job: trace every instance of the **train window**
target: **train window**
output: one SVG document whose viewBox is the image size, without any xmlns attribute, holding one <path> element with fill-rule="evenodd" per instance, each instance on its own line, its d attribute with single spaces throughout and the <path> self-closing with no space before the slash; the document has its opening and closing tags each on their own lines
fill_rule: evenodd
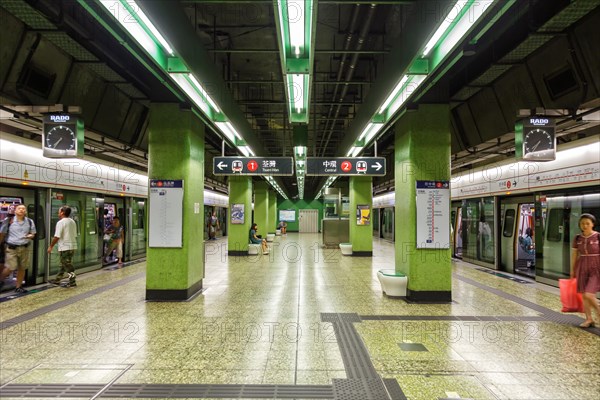
<svg viewBox="0 0 600 400">
<path fill-rule="evenodd" d="M 28 216 L 33 219 L 35 217 L 35 224 L 37 232 L 36 238 L 39 240 L 45 239 L 45 234 L 46 230 L 45 225 L 45 218 L 42 206 L 38 205 L 36 213 L 36 207 L 33 205 L 28 205 Z"/>
<path fill-rule="evenodd" d="M 548 216 L 547 229 L 547 233 L 546 237 L 548 241 L 552 241 L 557 242 L 561 241 L 561 235 L 563 227 L 564 220 L 564 216 L 563 209 L 560 208 L 550 209 Z"/>
<path fill-rule="evenodd" d="M 514 230 L 515 214 L 515 210 L 513 209 L 507 209 L 504 216 L 504 221 L 503 236 L 506 237 L 511 237 L 513 234 Z"/>
</svg>

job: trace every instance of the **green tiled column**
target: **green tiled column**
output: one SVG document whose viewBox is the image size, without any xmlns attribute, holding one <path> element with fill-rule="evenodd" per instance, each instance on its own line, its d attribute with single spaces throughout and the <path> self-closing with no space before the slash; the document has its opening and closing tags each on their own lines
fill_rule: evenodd
<svg viewBox="0 0 600 400">
<path fill-rule="evenodd" d="M 451 144 L 449 107 L 445 105 L 420 105 L 418 111 L 406 113 L 394 127 L 395 131 L 395 270 L 408 275 L 408 288 L 407 297 L 413 301 L 451 301 L 451 249 L 416 249 L 416 180 L 450 180 L 450 168 Z"/>
<path fill-rule="evenodd" d="M 267 233 L 275 233 L 277 226 L 278 222 L 277 209 L 277 192 L 273 190 L 268 190 L 269 202 L 269 208 L 268 213 L 269 217 Z"/>
<path fill-rule="evenodd" d="M 254 221 L 258 226 L 258 234 L 265 238 L 269 230 L 269 220 L 268 215 L 269 207 L 268 186 L 268 182 L 262 181 L 264 182 L 257 182 L 254 186 Z"/>
<path fill-rule="evenodd" d="M 229 176 L 229 199 L 228 222 L 228 254 L 235 256 L 248 255 L 249 233 L 252 222 L 251 220 L 252 214 L 252 178 L 245 176 Z M 244 220 L 243 224 L 233 224 L 231 217 L 232 210 L 235 204 L 244 204 Z"/>
<path fill-rule="evenodd" d="M 353 176 L 349 178 L 350 215 L 349 220 L 349 239 L 352 244 L 352 256 L 372 256 L 373 252 L 373 226 L 371 221 L 366 225 L 358 225 L 357 220 L 357 205 L 367 205 L 372 212 L 372 177 L 368 176 Z"/>
<path fill-rule="evenodd" d="M 150 111 L 148 144 L 149 152 L 148 160 L 149 169 L 148 174 L 150 179 L 184 180 L 183 215 L 183 248 L 147 248 L 146 299 L 155 301 L 182 300 L 188 299 L 202 288 L 202 279 L 204 275 L 203 211 L 204 169 L 204 126 L 193 113 L 181 111 L 177 104 L 151 104 Z"/>
</svg>

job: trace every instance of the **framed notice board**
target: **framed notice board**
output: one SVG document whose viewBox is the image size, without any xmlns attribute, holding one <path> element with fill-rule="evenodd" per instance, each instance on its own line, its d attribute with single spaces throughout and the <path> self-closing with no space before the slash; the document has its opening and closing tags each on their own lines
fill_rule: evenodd
<svg viewBox="0 0 600 400">
<path fill-rule="evenodd" d="M 417 235 L 416 239 L 417 249 L 448 249 L 450 245 L 450 187 L 448 181 L 416 181 L 416 231 Z"/>
<path fill-rule="evenodd" d="M 183 180 L 150 180 L 149 197 L 149 247 L 166 248 L 182 248 L 183 232 Z"/>
</svg>

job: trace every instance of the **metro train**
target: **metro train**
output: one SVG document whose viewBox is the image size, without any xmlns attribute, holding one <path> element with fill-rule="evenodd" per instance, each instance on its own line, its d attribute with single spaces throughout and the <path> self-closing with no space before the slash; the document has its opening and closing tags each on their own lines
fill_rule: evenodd
<svg viewBox="0 0 600 400">
<path fill-rule="evenodd" d="M 495 163 L 451 175 L 450 243 L 453 257 L 491 269 L 522 275 L 550 285 L 558 286 L 558 279 L 569 277 L 571 246 L 575 235 L 579 233 L 578 218 L 583 213 L 592 213 L 600 222 L 600 135 L 594 136 L 560 145 L 554 161 L 544 162 L 507 161 Z M 394 217 L 395 193 L 391 192 L 373 198 L 375 236 L 393 241 L 395 236 Z"/>
<path fill-rule="evenodd" d="M 103 239 L 105 229 L 117 215 L 126 229 L 123 247 L 123 257 L 126 262 L 145 257 L 148 231 L 146 219 L 148 190 L 148 179 L 145 173 L 128 169 L 118 165 L 87 157 L 83 159 L 51 159 L 43 157 L 41 146 L 19 137 L 0 132 L 1 157 L 0 162 L 0 222 L 4 219 L 16 204 L 26 204 L 28 217 L 35 222 L 37 233 L 30 250 L 30 264 L 26 276 L 26 286 L 45 282 L 56 274 L 59 268 L 59 259 L 56 252 L 49 257 L 46 251 L 58 220 L 58 209 L 65 204 L 72 208 L 72 217 L 77 224 L 78 238 L 78 248 L 73 260 L 77 274 L 98 269 L 117 261 L 112 253 L 102 262 L 107 244 Z M 219 235 L 226 235 L 228 196 L 205 189 L 204 196 L 204 214 L 206 218 L 214 212 L 221 221 Z M 208 235 L 207 221 L 203 221 L 206 239 Z M 5 290 L 9 289 L 11 285 L 4 285 Z"/>
</svg>

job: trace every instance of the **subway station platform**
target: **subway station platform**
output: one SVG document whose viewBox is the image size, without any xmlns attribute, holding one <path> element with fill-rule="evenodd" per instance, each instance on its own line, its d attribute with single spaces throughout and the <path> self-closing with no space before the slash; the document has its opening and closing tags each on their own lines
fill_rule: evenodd
<svg viewBox="0 0 600 400">
<path fill-rule="evenodd" d="M 401 299 L 391 299 L 383 295 L 375 273 L 380 269 L 393 267 L 394 244 L 374 238 L 373 258 L 342 256 L 338 250 L 322 250 L 318 234 L 291 234 L 276 238 L 269 256 L 227 257 L 226 240 L 206 242 L 206 273 L 203 292 L 188 302 L 145 302 L 145 262 L 80 275 L 77 288 L 53 287 L 0 303 L 0 398 L 184 398 L 359 399 L 598 399 L 600 395 L 600 328 L 580 329 L 581 314 L 562 314 L 558 289 L 534 282 L 486 273 L 471 265 L 453 261 L 452 304 L 410 304 Z"/>
</svg>

